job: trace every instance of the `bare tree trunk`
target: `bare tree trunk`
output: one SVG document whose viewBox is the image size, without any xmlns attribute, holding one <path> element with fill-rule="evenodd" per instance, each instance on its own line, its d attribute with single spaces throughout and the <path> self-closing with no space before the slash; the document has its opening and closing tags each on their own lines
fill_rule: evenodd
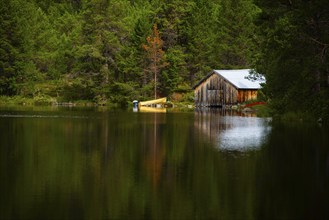
<svg viewBox="0 0 329 220">
<path fill-rule="evenodd" d="M 155 73 L 154 80 L 155 78 L 154 84 L 154 88 L 155 100 L 157 97 L 157 69 L 155 65 L 155 71 L 154 75 Z"/>
</svg>

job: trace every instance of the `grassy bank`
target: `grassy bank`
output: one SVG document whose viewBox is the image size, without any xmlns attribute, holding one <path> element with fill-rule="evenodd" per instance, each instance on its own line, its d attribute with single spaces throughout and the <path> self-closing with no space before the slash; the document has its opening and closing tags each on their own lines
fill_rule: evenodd
<svg viewBox="0 0 329 220">
<path fill-rule="evenodd" d="M 251 109 L 257 113 L 257 116 L 262 117 L 272 117 L 273 113 L 271 108 L 266 104 L 262 104 L 264 105 L 256 105 L 249 108 Z"/>
<path fill-rule="evenodd" d="M 16 105 L 19 106 L 49 106 L 53 105 L 68 106 L 87 106 L 85 107 L 92 106 L 106 106 L 112 108 L 133 108 L 133 103 L 128 101 L 123 103 L 105 102 L 99 103 L 92 100 L 79 100 L 65 101 L 61 101 L 61 98 L 57 99 L 53 97 L 45 95 L 38 95 L 40 96 L 30 97 L 32 98 L 20 96 L 0 96 L 0 106 Z M 184 100 L 182 101 L 176 101 L 172 102 L 173 106 L 177 109 L 184 109 L 189 110 L 194 109 L 194 103 Z"/>
<path fill-rule="evenodd" d="M 49 106 L 53 105 L 66 106 L 79 106 L 84 107 L 101 106 L 105 106 L 109 108 L 119 108 L 128 109 L 133 107 L 132 102 L 120 103 L 112 103 L 108 102 L 104 103 L 97 103 L 92 100 L 76 100 L 68 102 L 60 102 L 55 98 L 50 96 L 44 95 L 41 95 L 30 98 L 21 96 L 14 96 L 10 97 L 6 96 L 0 96 L 0 106 L 9 106 L 13 105 L 22 106 Z M 262 104 L 244 108 L 240 108 L 244 105 L 242 105 L 237 109 L 238 111 L 255 112 L 258 117 L 273 117 L 274 121 L 289 123 L 301 122 L 322 123 L 327 123 L 324 119 L 316 117 L 310 113 L 306 113 L 301 111 L 290 112 L 284 113 L 278 113 L 273 110 L 270 105 L 266 104 Z M 170 111 L 174 111 L 187 112 L 194 111 L 194 103 L 189 99 L 182 99 L 178 100 L 172 101 L 173 107 Z"/>
<path fill-rule="evenodd" d="M 32 98 L 25 97 L 19 96 L 10 96 L 12 97 L 5 96 L 1 96 L 0 99 L 0 105 L 29 105 L 27 106 L 36 105 L 51 105 L 55 103 L 56 103 L 56 99 L 49 96 L 36 96 Z"/>
<path fill-rule="evenodd" d="M 66 102 L 62 102 L 57 99 L 56 98 L 45 95 L 39 95 L 41 96 L 36 96 L 31 98 L 27 97 L 19 96 L 10 96 L 12 97 L 4 96 L 0 96 L 0 105 L 4 106 L 9 105 L 13 105 L 34 106 L 41 106 L 60 105 L 65 105 L 70 106 L 68 105 L 81 106 L 89 106 L 100 105 L 90 100 L 78 100 Z"/>
</svg>

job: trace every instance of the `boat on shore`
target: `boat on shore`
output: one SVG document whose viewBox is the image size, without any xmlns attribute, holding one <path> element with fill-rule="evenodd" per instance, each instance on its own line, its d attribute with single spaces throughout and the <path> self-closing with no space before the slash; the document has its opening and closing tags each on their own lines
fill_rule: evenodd
<svg viewBox="0 0 329 220">
<path fill-rule="evenodd" d="M 153 107 L 157 107 L 158 105 L 163 106 L 166 104 L 167 104 L 167 98 L 165 97 L 163 98 L 156 99 L 145 101 L 139 102 L 139 106 Z"/>
<path fill-rule="evenodd" d="M 166 97 L 162 98 L 145 101 L 139 102 L 136 100 L 133 101 L 133 108 L 134 112 L 142 111 L 143 112 L 166 112 L 166 108 L 168 108 L 173 107 L 172 103 L 168 102 Z"/>
</svg>

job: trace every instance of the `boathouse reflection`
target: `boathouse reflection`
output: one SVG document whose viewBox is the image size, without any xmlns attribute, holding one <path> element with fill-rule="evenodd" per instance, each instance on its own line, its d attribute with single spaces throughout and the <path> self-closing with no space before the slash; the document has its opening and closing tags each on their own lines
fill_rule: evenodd
<svg viewBox="0 0 329 220">
<path fill-rule="evenodd" d="M 209 141 L 213 144 L 220 150 L 239 151 L 246 151 L 260 148 L 265 141 L 271 130 L 270 122 L 271 118 L 258 118 L 255 113 L 245 113 L 234 111 L 229 111 L 221 109 L 203 108 L 195 109 L 195 126 L 202 131 L 202 134 L 207 136 Z"/>
</svg>

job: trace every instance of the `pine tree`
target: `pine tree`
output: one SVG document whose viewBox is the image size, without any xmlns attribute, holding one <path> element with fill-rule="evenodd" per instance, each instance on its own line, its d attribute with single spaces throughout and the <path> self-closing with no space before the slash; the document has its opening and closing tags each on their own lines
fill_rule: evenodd
<svg viewBox="0 0 329 220">
<path fill-rule="evenodd" d="M 10 0 L 11 1 L 1 1 L 0 4 L 0 68 L 0 95 L 13 95 L 17 94 L 18 90 L 17 83 L 19 83 L 21 79 L 22 70 L 22 57 L 20 53 L 22 48 L 22 40 L 19 30 L 17 9 L 14 1 Z"/>
<path fill-rule="evenodd" d="M 192 10 L 194 14 L 191 14 L 188 20 L 187 29 L 188 36 L 187 55 L 187 66 L 189 74 L 188 78 L 186 78 L 186 81 L 190 82 L 190 87 L 197 81 L 205 75 L 212 69 L 218 67 L 218 60 L 216 56 L 216 38 L 218 30 L 216 25 L 217 23 L 218 4 L 212 2 L 207 0 L 196 0 Z"/>
<path fill-rule="evenodd" d="M 143 45 L 143 47 L 146 52 L 146 56 L 148 60 L 148 64 L 145 68 L 144 70 L 146 73 L 150 73 L 153 75 L 154 79 L 153 81 L 154 85 L 154 97 L 157 98 L 157 96 L 158 76 L 161 71 L 167 64 L 165 61 L 164 51 L 162 50 L 163 42 L 160 37 L 160 35 L 156 24 L 154 24 L 153 29 L 151 34 L 147 39 L 147 43 Z M 147 77 L 146 74 L 145 77 Z"/>
<path fill-rule="evenodd" d="M 216 54 L 218 66 L 220 68 L 250 68 L 252 54 L 255 53 L 254 48 L 255 40 L 254 42 L 255 28 L 254 21 L 260 10 L 254 5 L 252 0 L 223 0 L 219 8 L 218 13 L 217 33 L 216 46 Z"/>
<path fill-rule="evenodd" d="M 81 81 L 77 88 L 83 87 L 88 99 L 92 98 L 98 102 L 105 102 L 110 95 L 111 95 L 109 91 L 111 85 L 114 81 L 119 79 L 120 75 L 118 71 L 117 57 L 122 47 L 120 39 L 124 37 L 125 31 L 123 31 L 121 20 L 121 13 L 124 9 L 119 0 L 110 2 L 106 0 L 97 0 L 92 2 L 85 2 L 83 5 L 83 9 L 82 36 L 81 43 L 78 47 L 77 54 L 79 61 L 74 69 L 76 71 L 71 73 L 73 77 Z"/>
<path fill-rule="evenodd" d="M 280 3 L 266 0 L 258 0 L 257 3 L 262 10 L 262 13 L 258 21 L 261 44 L 261 55 L 258 60 L 257 69 L 266 75 L 267 82 L 264 89 L 271 101 L 273 107 L 279 113 L 283 113 L 297 110 L 303 112 L 312 113 L 318 117 L 329 119 L 329 85 L 328 81 L 329 71 L 328 65 L 329 61 L 329 56 L 327 50 L 329 43 L 329 17 L 328 13 L 329 7 L 326 1 L 289 1 L 284 3 Z"/>
<path fill-rule="evenodd" d="M 124 82 L 129 81 L 137 83 L 141 88 L 147 84 L 146 77 L 144 77 L 143 71 L 145 64 L 145 51 L 143 47 L 147 42 L 146 39 L 150 33 L 152 28 L 152 24 L 149 17 L 149 13 L 147 12 L 137 19 L 128 43 L 125 46 L 125 50 L 122 56 L 123 60 L 121 62 L 121 68 L 124 75 Z"/>
<path fill-rule="evenodd" d="M 163 41 L 163 48 L 166 54 L 168 64 L 160 76 L 159 89 L 163 95 L 168 95 L 178 90 L 178 87 L 183 88 L 190 88 L 189 83 L 186 83 L 188 76 L 187 56 L 188 36 L 188 21 L 191 17 L 194 5 L 192 1 L 175 0 L 171 0 L 163 4 L 156 14 L 156 20 L 159 25 L 159 27 Z"/>
</svg>

